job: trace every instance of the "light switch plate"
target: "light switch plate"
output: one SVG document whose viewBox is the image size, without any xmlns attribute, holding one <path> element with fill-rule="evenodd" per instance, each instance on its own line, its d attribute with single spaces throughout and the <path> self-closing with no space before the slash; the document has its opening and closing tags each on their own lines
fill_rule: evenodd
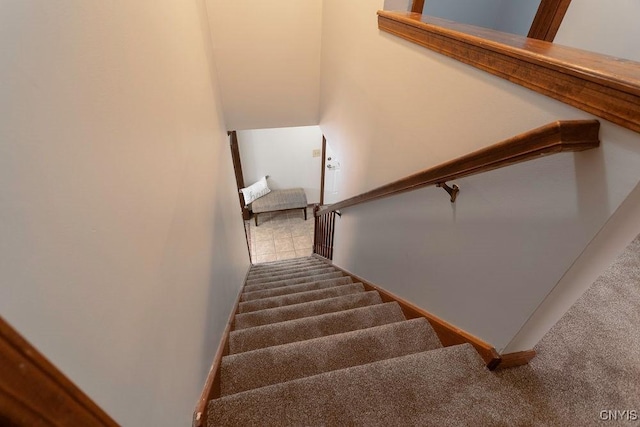
<svg viewBox="0 0 640 427">
<path fill-rule="evenodd" d="M 320 157 L 321 155 L 321 150 L 319 149 L 314 149 L 312 155 L 314 157 Z"/>
</svg>

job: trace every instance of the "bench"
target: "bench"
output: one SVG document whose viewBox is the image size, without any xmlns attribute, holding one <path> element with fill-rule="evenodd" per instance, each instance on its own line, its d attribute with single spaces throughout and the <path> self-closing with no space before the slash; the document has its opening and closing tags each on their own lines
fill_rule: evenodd
<svg viewBox="0 0 640 427">
<path fill-rule="evenodd" d="M 303 209 L 305 222 L 307 219 L 307 214 L 306 210 L 307 206 L 307 199 L 304 189 L 300 188 L 292 188 L 294 189 L 272 190 L 267 194 L 253 201 L 250 206 L 255 216 L 255 225 L 258 226 L 258 214 L 261 213 L 299 209 Z"/>
</svg>

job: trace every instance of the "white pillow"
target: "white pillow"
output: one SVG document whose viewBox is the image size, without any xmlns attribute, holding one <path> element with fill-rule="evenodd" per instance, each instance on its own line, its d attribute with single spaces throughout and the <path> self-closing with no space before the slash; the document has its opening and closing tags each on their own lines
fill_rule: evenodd
<svg viewBox="0 0 640 427">
<path fill-rule="evenodd" d="M 248 187 L 244 188 L 240 190 L 243 194 L 245 205 L 246 206 L 253 202 L 255 200 L 267 194 L 271 191 L 267 184 L 266 177 L 267 176 L 263 177 L 257 182 Z"/>
</svg>

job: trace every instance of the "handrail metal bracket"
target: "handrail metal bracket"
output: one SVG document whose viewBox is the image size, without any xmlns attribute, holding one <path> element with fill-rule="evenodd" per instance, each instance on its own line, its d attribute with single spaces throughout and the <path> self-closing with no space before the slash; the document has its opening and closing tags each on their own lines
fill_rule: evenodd
<svg viewBox="0 0 640 427">
<path fill-rule="evenodd" d="M 442 188 L 450 195 L 450 199 L 451 203 L 455 203 L 458 194 L 460 190 L 458 186 L 455 184 L 453 184 L 453 187 L 449 187 L 445 182 L 441 182 L 436 184 L 437 187 L 441 187 Z"/>
</svg>

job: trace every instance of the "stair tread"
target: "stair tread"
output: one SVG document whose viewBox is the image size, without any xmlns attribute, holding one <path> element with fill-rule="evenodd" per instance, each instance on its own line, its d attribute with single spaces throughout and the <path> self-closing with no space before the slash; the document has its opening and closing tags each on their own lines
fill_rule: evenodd
<svg viewBox="0 0 640 427">
<path fill-rule="evenodd" d="M 329 265 L 320 261 L 315 262 L 307 263 L 301 265 L 297 265 L 286 267 L 281 267 L 264 270 L 257 270 L 257 271 L 252 268 L 248 274 L 248 278 L 251 279 L 261 277 L 266 275 L 281 274 L 285 274 L 289 272 L 300 271 L 304 271 L 312 269 L 327 266 Z"/>
<path fill-rule="evenodd" d="M 312 282 L 296 284 L 248 292 L 244 292 L 240 297 L 241 302 L 247 302 L 277 296 L 292 294 L 306 291 L 323 289 L 340 286 L 352 283 L 354 281 L 348 276 L 340 276 L 340 277 Z"/>
<path fill-rule="evenodd" d="M 210 424 L 218 426 L 245 425 L 275 426 L 287 425 L 368 425 L 377 426 L 400 425 L 432 425 L 437 426 L 470 425 L 535 425 L 536 413 L 532 406 L 516 388 L 502 381 L 487 370 L 478 354 L 468 343 L 348 368 L 238 393 L 210 401 L 208 409 Z"/>
<path fill-rule="evenodd" d="M 383 303 L 377 291 L 369 291 L 323 299 L 322 300 L 305 302 L 281 307 L 272 308 L 241 314 L 235 315 L 235 330 L 243 329 L 292 320 L 345 310 Z"/>
<path fill-rule="evenodd" d="M 310 270 L 306 271 L 298 271 L 289 273 L 281 274 L 266 275 L 266 276 L 254 279 L 248 279 L 246 283 L 247 286 L 251 286 L 261 284 L 265 284 L 282 280 L 290 279 L 312 275 L 327 273 L 337 271 L 334 267 L 326 265 L 328 266 L 322 266 L 315 269 Z"/>
<path fill-rule="evenodd" d="M 330 335 L 406 320 L 399 305 L 395 302 L 391 302 L 332 313 L 250 328 L 233 331 L 229 334 L 229 354 L 235 354 L 261 348 Z"/>
<path fill-rule="evenodd" d="M 286 260 L 274 261 L 259 263 L 253 265 L 252 268 L 259 269 L 263 269 L 281 266 L 297 264 L 312 261 L 318 261 L 318 258 L 311 256 L 310 257 L 306 257 L 290 259 Z"/>
<path fill-rule="evenodd" d="M 300 303 L 313 301 L 361 292 L 365 291 L 364 287 L 362 283 L 356 283 L 342 286 L 337 286 L 315 290 L 311 290 L 289 294 L 260 299 L 252 301 L 240 302 L 238 308 L 238 313 L 247 313 L 266 309 L 286 306 Z"/>
<path fill-rule="evenodd" d="M 436 334 L 426 319 L 420 318 L 323 337 L 261 349 L 224 357 L 221 366 L 221 391 L 223 396 L 291 380 L 315 375 L 326 372 L 443 347 Z"/>
<path fill-rule="evenodd" d="M 276 281 L 276 282 L 265 283 L 245 286 L 244 292 L 250 292 L 258 290 L 269 289 L 279 287 L 293 285 L 295 284 L 306 283 L 340 277 L 344 276 L 343 272 L 337 271 L 315 275 L 299 277 Z"/>
</svg>

